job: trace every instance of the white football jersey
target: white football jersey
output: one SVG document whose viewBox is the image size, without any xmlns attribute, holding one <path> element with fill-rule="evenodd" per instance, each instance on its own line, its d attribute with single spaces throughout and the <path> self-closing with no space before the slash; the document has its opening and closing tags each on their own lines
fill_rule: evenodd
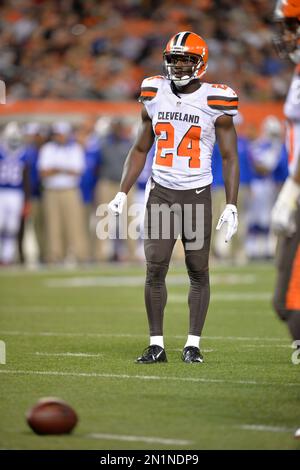
<svg viewBox="0 0 300 470">
<path fill-rule="evenodd" d="M 162 76 L 157 76 L 144 79 L 142 83 L 139 101 L 143 102 L 150 118 L 151 118 L 155 137 L 155 152 L 152 169 L 152 174 L 154 181 L 168 188 L 181 190 L 192 189 L 212 184 L 211 158 L 215 142 L 215 122 L 218 117 L 224 114 L 233 115 L 237 114 L 238 102 L 237 94 L 227 85 L 202 83 L 200 88 L 193 93 L 176 95 L 171 88 L 171 82 Z"/>
<path fill-rule="evenodd" d="M 296 66 L 295 72 L 292 79 L 289 90 L 284 107 L 284 113 L 287 119 L 286 146 L 287 144 L 289 163 L 289 171 L 291 175 L 295 172 L 298 161 L 300 157 L 300 64 Z"/>
</svg>

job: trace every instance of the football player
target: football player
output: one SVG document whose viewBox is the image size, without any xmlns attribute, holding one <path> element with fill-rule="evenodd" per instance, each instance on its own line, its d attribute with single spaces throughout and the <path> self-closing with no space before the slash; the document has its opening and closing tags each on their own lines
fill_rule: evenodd
<svg viewBox="0 0 300 470">
<path fill-rule="evenodd" d="M 286 140 L 289 157 L 289 175 L 280 192 L 272 212 L 272 225 L 275 232 L 279 235 L 277 267 L 278 271 L 276 287 L 273 301 L 275 309 L 281 319 L 286 322 L 292 337 L 300 350 L 300 206 L 299 202 L 300 196 L 300 0 L 281 0 L 276 3 L 275 16 L 276 22 L 280 29 L 280 33 L 275 40 L 278 49 L 281 57 L 290 59 L 295 65 L 295 71 L 290 86 L 284 107 L 284 111 L 287 121 L 287 129 Z M 300 428 L 295 432 L 295 437 L 300 439 Z"/>
<path fill-rule="evenodd" d="M 274 299 L 274 306 L 280 317 L 287 322 L 290 332 L 294 340 L 300 340 L 300 209 L 299 205 L 300 189 L 300 5 L 298 0 L 287 0 L 278 2 L 275 12 L 276 18 L 282 29 L 282 34 L 276 41 L 281 54 L 289 58 L 296 63 L 295 71 L 285 103 L 284 110 L 287 121 L 287 134 L 286 139 L 289 158 L 289 175 L 281 190 L 272 212 L 272 224 L 274 229 L 280 236 L 279 240 L 278 279 Z"/>
<path fill-rule="evenodd" d="M 28 156 L 23 141 L 23 137 L 19 125 L 15 122 L 10 122 L 5 127 L 1 137 L 0 156 L 0 264 L 7 265 L 14 263 L 18 232 L 21 223 L 22 213 L 28 212 L 29 208 L 28 204 L 30 195 L 29 184 L 29 171 Z"/>
<path fill-rule="evenodd" d="M 182 218 L 185 219 L 187 208 L 192 208 L 192 218 L 181 234 L 185 255 L 185 260 L 190 282 L 188 301 L 189 313 L 189 334 L 182 353 L 182 360 L 187 363 L 203 363 L 203 357 L 199 349 L 200 339 L 208 307 L 210 294 L 208 261 L 211 235 L 211 199 L 210 186 L 212 182 L 211 157 L 216 138 L 223 157 L 223 169 L 226 197 L 226 205 L 217 225 L 218 230 L 225 222 L 228 226 L 224 241 L 228 242 L 238 229 L 237 201 L 239 178 L 239 170 L 235 130 L 232 117 L 237 114 L 238 102 L 237 94 L 229 87 L 223 84 L 211 84 L 200 81 L 206 71 L 208 62 L 208 47 L 205 41 L 197 34 L 187 31 L 176 34 L 169 40 L 163 53 L 165 75 L 147 78 L 142 82 L 140 100 L 144 105 L 141 114 L 141 125 L 136 141 L 131 149 L 125 162 L 119 192 L 109 204 L 110 209 L 116 214 L 121 213 L 130 189 L 136 181 L 144 166 L 147 154 L 154 141 L 155 150 L 146 209 L 145 222 L 147 234 L 144 243 L 147 268 L 145 288 L 145 301 L 150 333 L 150 344 L 136 362 L 143 364 L 167 361 L 163 337 L 163 320 L 167 297 L 165 281 L 173 248 L 178 235 L 164 237 L 162 220 L 158 228 L 158 236 L 152 236 L 156 218 L 163 205 L 171 208 L 174 204 L 181 209 Z M 186 233 L 196 222 L 196 207 L 201 205 L 204 211 L 204 221 L 199 228 L 203 230 L 203 246 L 196 249 L 189 243 L 191 239 Z"/>
</svg>

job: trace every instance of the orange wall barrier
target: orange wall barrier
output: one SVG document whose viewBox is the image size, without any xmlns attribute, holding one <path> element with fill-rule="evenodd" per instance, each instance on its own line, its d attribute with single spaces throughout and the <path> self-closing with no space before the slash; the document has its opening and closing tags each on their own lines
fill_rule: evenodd
<svg viewBox="0 0 300 470">
<path fill-rule="evenodd" d="M 27 100 L 25 101 L 20 101 L 0 106 L 0 116 L 1 120 L 10 120 L 22 114 L 22 120 L 35 120 L 34 115 L 45 116 L 51 121 L 51 114 L 60 114 L 71 115 L 73 119 L 79 120 L 85 115 L 93 114 L 97 115 L 126 116 L 133 116 L 139 114 L 141 106 L 138 102 L 117 102 L 95 101 L 73 101 L 51 100 Z M 242 130 L 246 126 L 252 125 L 258 129 L 262 121 L 266 116 L 272 114 L 283 120 L 283 103 L 265 102 L 261 103 L 241 103 L 239 108 L 243 118 Z"/>
</svg>

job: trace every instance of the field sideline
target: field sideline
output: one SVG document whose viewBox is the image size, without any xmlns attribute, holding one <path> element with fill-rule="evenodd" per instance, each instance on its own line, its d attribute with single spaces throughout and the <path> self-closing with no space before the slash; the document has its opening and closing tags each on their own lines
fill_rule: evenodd
<svg viewBox="0 0 300 470">
<path fill-rule="evenodd" d="M 106 266 L 90 269 L 26 271 L 22 270 L 0 270 L 0 339 L 6 342 L 7 364 L 0 366 L 0 449 L 300 449 L 300 441 L 293 440 L 293 433 L 300 425 L 300 366 L 291 363 L 291 341 L 284 325 L 278 321 L 271 308 L 270 300 L 274 282 L 274 269 L 271 265 L 253 264 L 243 267 L 215 267 L 211 269 L 212 285 L 211 302 L 201 344 L 206 363 L 189 365 L 181 362 L 180 355 L 187 333 L 188 318 L 186 302 L 188 285 L 184 267 L 171 266 L 168 277 L 169 300 L 165 316 L 165 342 L 169 363 L 145 366 L 134 364 L 134 360 L 148 344 L 146 316 L 143 301 L 144 267 Z M 26 410 L 42 396 L 59 396 L 71 404 L 78 413 L 80 420 L 73 434 L 65 437 L 38 437 L 26 425 L 24 417 Z"/>
</svg>

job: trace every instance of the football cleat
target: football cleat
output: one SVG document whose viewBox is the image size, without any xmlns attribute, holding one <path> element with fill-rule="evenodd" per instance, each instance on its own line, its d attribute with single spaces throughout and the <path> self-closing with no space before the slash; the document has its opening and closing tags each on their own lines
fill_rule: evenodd
<svg viewBox="0 0 300 470">
<path fill-rule="evenodd" d="M 137 363 L 144 364 L 148 364 L 160 362 L 167 362 L 167 357 L 164 349 L 161 347 L 157 345 L 151 345 L 145 349 L 142 355 L 143 356 L 138 357 L 135 362 Z"/>
<path fill-rule="evenodd" d="M 187 346 L 183 349 L 182 354 L 182 360 L 187 363 L 203 363 L 204 361 L 203 357 L 199 349 L 199 348 L 192 346 Z"/>
</svg>

